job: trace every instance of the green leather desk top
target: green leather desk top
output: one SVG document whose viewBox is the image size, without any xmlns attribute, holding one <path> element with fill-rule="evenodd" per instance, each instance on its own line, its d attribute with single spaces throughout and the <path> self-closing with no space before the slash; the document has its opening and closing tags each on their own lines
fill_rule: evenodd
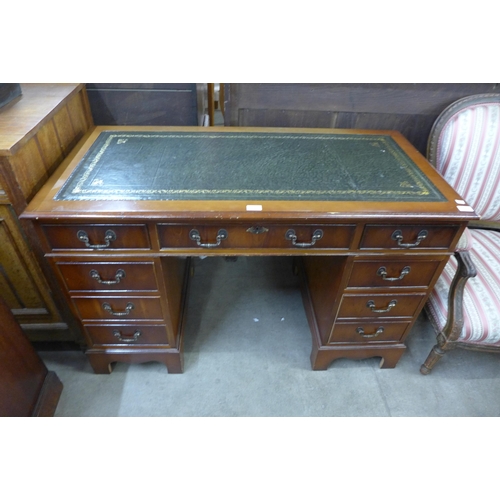
<svg viewBox="0 0 500 500">
<path fill-rule="evenodd" d="M 102 131 L 54 198 L 56 200 L 212 200 L 371 201 L 408 201 L 437 202 L 447 200 L 389 135 L 240 132 L 207 132 L 201 133 L 177 132 Z"/>
</svg>

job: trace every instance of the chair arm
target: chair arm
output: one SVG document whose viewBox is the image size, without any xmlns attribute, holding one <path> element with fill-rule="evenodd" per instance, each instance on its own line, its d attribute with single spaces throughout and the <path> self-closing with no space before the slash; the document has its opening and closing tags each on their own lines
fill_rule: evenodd
<svg viewBox="0 0 500 500">
<path fill-rule="evenodd" d="M 448 298 L 448 317 L 446 325 L 438 335 L 438 344 L 442 345 L 444 343 L 456 341 L 459 337 L 462 331 L 464 322 L 463 315 L 463 297 L 464 289 L 468 279 L 476 276 L 477 272 L 472 260 L 471 253 L 467 250 L 458 250 L 453 252 L 458 264 L 456 272 L 450 287 Z"/>
<path fill-rule="evenodd" d="M 486 229 L 496 231 L 500 231 L 500 221 L 498 220 L 489 220 L 481 219 L 479 220 L 469 221 L 468 226 L 468 228 L 475 229 Z"/>
</svg>

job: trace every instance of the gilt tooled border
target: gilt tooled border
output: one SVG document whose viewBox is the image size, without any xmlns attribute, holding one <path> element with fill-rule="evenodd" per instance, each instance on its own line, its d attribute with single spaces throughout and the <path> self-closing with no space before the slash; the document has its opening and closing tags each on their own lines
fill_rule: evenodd
<svg viewBox="0 0 500 500">
<path fill-rule="evenodd" d="M 289 195 L 293 196 L 322 195 L 348 195 L 352 194 L 361 195 L 396 195 L 401 196 L 408 195 L 425 197 L 431 194 L 429 190 L 418 176 L 413 164 L 404 154 L 393 147 L 384 136 L 353 136 L 333 135 L 263 134 L 236 134 L 232 135 L 220 134 L 177 134 L 173 133 L 163 134 L 120 133 L 116 134 L 110 133 L 105 142 L 89 164 L 70 194 L 89 195 L 148 195 L 248 195 L 255 200 L 260 195 L 271 195 L 278 196 Z M 353 189 L 343 190 L 286 190 L 250 189 L 117 189 L 85 189 L 83 186 L 99 162 L 102 156 L 114 139 L 133 138 L 137 137 L 171 139 L 179 138 L 214 139 L 268 139 L 271 137 L 279 139 L 339 140 L 350 140 L 379 141 L 385 145 L 386 149 L 403 167 L 406 173 L 419 190 L 357 190 Z M 59 191 L 56 196 L 63 192 L 66 186 L 70 182 L 71 177 Z"/>
</svg>

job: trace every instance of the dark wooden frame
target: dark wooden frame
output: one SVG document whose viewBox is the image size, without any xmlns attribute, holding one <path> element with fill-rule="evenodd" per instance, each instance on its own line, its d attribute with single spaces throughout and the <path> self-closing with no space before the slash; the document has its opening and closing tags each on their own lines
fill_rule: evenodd
<svg viewBox="0 0 500 500">
<path fill-rule="evenodd" d="M 485 93 L 500 93 L 500 87 L 495 83 L 225 83 L 225 106 L 224 118 L 226 126 L 255 127 L 309 127 L 399 130 L 424 156 L 430 131 L 439 114 L 448 106 L 463 97 Z"/>
<path fill-rule="evenodd" d="M 466 250 L 457 250 L 454 254 L 457 260 L 458 267 L 450 288 L 448 300 L 448 316 L 447 321 L 443 329 L 437 333 L 437 342 L 420 368 L 421 373 L 425 375 L 430 373 L 432 369 L 447 351 L 458 347 L 470 350 L 489 352 L 500 352 L 500 348 L 496 347 L 472 345 L 458 340 L 463 327 L 464 318 L 463 293 L 468 279 L 476 276 L 476 270 L 470 252 Z M 484 103 L 500 103 L 500 94 L 479 94 L 460 99 L 445 109 L 438 118 L 432 128 L 428 143 L 427 156 L 432 165 L 436 165 L 437 159 L 437 150 L 440 136 L 448 121 L 465 109 L 473 105 Z M 495 221 L 473 220 L 469 222 L 469 227 L 500 231 L 500 222 Z M 435 324 L 435 330 L 439 330 Z"/>
<path fill-rule="evenodd" d="M 5 301 L 0 297 L 0 321 L 2 325 L 2 331 L 0 335 L 0 417 L 48 417 L 54 415 L 63 387 L 55 372 L 49 371 L 38 355 L 19 325 Z"/>
<path fill-rule="evenodd" d="M 87 83 L 86 88 L 92 116 L 96 125 L 139 125 L 194 126 L 199 125 L 198 94 L 197 84 L 193 83 Z"/>
</svg>

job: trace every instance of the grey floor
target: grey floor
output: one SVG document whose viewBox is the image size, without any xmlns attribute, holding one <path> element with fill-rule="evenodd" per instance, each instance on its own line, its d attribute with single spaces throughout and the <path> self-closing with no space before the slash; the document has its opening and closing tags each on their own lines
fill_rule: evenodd
<svg viewBox="0 0 500 500">
<path fill-rule="evenodd" d="M 435 341 L 434 331 L 426 317 L 422 314 L 407 340 L 408 348 L 395 369 L 379 369 L 379 359 L 354 360 L 342 359 L 334 361 L 326 371 L 311 371 L 310 363 L 311 338 L 302 303 L 297 277 L 293 274 L 290 258 L 240 257 L 234 262 L 219 258 L 194 259 L 195 272 L 191 282 L 185 338 L 185 373 L 169 374 L 163 365 L 156 363 L 134 364 L 117 363 L 111 375 L 94 375 L 83 353 L 76 351 L 41 351 L 41 356 L 50 370 L 54 370 L 65 385 L 55 416 L 184 416 L 304 416 L 331 417 L 500 416 L 500 364 L 497 355 L 460 350 L 448 353 L 429 376 L 421 376 L 419 368 Z"/>
</svg>

